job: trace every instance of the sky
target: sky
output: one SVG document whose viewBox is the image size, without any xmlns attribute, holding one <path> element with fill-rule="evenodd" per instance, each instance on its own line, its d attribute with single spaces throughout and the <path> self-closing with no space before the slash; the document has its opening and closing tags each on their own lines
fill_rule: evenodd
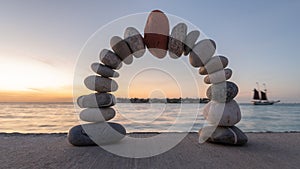
<svg viewBox="0 0 300 169">
<path fill-rule="evenodd" d="M 18 1 L 12 0 L 2 1 L 0 7 L 0 102 L 23 101 L 72 101 L 72 87 L 79 54 L 89 38 L 100 28 L 114 20 L 131 14 L 149 12 L 155 9 L 159 9 L 169 14 L 180 17 L 194 24 L 209 37 L 215 40 L 217 44 L 218 52 L 229 58 L 229 67 L 234 71 L 233 76 L 230 80 L 238 84 L 240 90 L 237 100 L 241 102 L 250 102 L 252 95 L 252 91 L 257 82 L 266 83 L 270 99 L 279 99 L 283 102 L 300 102 L 300 80 L 299 71 L 300 57 L 297 51 L 300 43 L 300 25 L 299 21 L 300 11 L 300 1 L 294 0 L 287 1 L 273 0 L 261 1 L 257 0 L 251 1 L 219 1 L 214 0 L 206 1 L 178 1 L 174 0 L 152 1 L 133 0 L 129 1 L 89 1 L 67 0 L 63 1 L 53 0 L 44 1 L 32 0 Z M 178 91 L 189 89 L 184 96 L 188 97 L 205 96 L 205 91 L 208 85 L 204 85 L 200 76 L 196 83 L 199 88 L 198 92 L 189 88 L 184 74 L 175 73 L 181 81 L 179 86 L 173 82 L 171 77 L 163 82 L 158 80 L 165 76 L 161 71 L 157 77 L 146 72 L 142 77 L 137 77 L 136 81 L 132 81 L 132 88 L 128 93 L 121 90 L 115 93 L 116 97 L 139 96 L 153 96 L 163 95 L 171 97 L 178 97 Z M 171 63 L 170 59 L 162 59 L 162 66 L 166 69 L 178 70 L 178 64 Z M 142 90 L 138 86 L 145 84 L 147 82 L 147 90 L 152 92 L 141 94 Z M 126 68 L 119 71 L 124 80 L 131 74 L 126 72 Z M 163 86 L 164 83 L 172 83 L 173 87 L 163 87 L 156 90 L 157 86 Z M 119 86 L 127 86 L 119 79 Z M 151 82 L 144 81 L 149 78 Z"/>
</svg>

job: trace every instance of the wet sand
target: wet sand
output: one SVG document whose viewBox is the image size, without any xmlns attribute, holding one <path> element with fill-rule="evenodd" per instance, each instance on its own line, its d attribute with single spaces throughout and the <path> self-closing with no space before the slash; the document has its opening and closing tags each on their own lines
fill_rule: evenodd
<svg viewBox="0 0 300 169">
<path fill-rule="evenodd" d="M 150 168 L 169 168 L 175 169 L 183 168 L 187 169 L 206 168 L 241 168 L 245 169 L 260 168 L 275 168 L 282 169 L 287 168 L 291 169 L 300 167 L 300 133 L 246 133 L 250 141 L 243 147 L 218 145 L 208 143 L 198 144 L 198 137 L 197 133 L 190 133 L 182 142 L 172 149 L 162 154 L 153 157 L 138 159 L 120 157 L 105 151 L 99 147 L 75 147 L 69 144 L 66 138 L 66 134 L 8 134 L 2 133 L 0 136 L 0 168 L 96 168 L 113 168 L 117 169 Z M 139 137 L 142 133 L 138 134 L 131 134 Z"/>
</svg>

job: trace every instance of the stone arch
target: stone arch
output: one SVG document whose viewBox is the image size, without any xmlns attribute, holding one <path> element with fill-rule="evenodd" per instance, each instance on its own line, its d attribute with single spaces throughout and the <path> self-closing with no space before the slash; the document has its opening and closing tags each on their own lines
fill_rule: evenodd
<svg viewBox="0 0 300 169">
<path fill-rule="evenodd" d="M 203 114 L 209 124 L 199 131 L 199 142 L 208 141 L 216 143 L 241 145 L 247 143 L 247 138 L 245 134 L 234 125 L 240 121 L 241 117 L 241 113 L 238 105 L 234 99 L 238 93 L 238 88 L 235 83 L 227 81 L 232 76 L 232 70 L 227 68 L 228 60 L 225 56 L 214 56 L 216 48 L 216 43 L 211 39 L 205 39 L 197 42 L 200 32 L 196 30 L 187 33 L 187 26 L 183 23 L 178 23 L 171 31 L 169 35 L 170 30 L 167 16 L 162 12 L 158 10 L 154 10 L 149 14 L 144 31 L 144 36 L 141 35 L 138 30 L 133 27 L 129 27 L 125 30 L 124 39 L 114 35 L 109 42 L 112 50 L 104 49 L 100 52 L 100 61 L 103 63 L 93 63 L 91 66 L 92 70 L 100 76 L 94 75 L 87 77 L 84 81 L 85 86 L 89 89 L 98 92 L 78 97 L 77 104 L 82 108 L 87 108 L 80 112 L 80 119 L 92 123 L 73 127 L 69 132 L 68 137 L 70 143 L 76 146 L 99 145 L 105 145 L 119 142 L 126 134 L 125 128 L 121 125 L 116 123 L 106 122 L 114 117 L 116 113 L 112 106 L 116 104 L 116 98 L 110 92 L 118 90 L 118 84 L 112 79 L 120 76 L 115 70 L 121 69 L 122 64 L 131 64 L 134 58 L 142 57 L 147 47 L 151 54 L 159 58 L 164 58 L 168 51 L 171 58 L 179 58 L 182 54 L 189 55 L 189 59 L 191 66 L 199 68 L 199 75 L 205 75 L 204 82 L 207 84 L 212 84 L 207 90 L 207 96 L 211 101 L 205 106 Z M 85 132 L 87 129 L 90 133 Z"/>
</svg>

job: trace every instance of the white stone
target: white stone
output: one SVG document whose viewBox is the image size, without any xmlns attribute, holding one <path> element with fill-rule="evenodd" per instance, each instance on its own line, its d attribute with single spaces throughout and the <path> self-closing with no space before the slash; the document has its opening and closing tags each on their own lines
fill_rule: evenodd
<svg viewBox="0 0 300 169">
<path fill-rule="evenodd" d="M 91 64 L 91 69 L 96 73 L 104 77 L 119 77 L 119 73 L 115 71 L 109 67 L 99 63 L 95 63 Z"/>
<path fill-rule="evenodd" d="M 228 102 L 234 99 L 237 95 L 239 90 L 238 86 L 234 83 L 229 81 L 225 81 L 220 83 L 210 85 L 206 92 L 206 96 L 211 100 L 213 100 L 217 101 L 221 103 Z"/>
<path fill-rule="evenodd" d="M 118 85 L 116 81 L 108 78 L 94 75 L 90 75 L 92 76 L 88 76 L 84 81 L 85 86 L 89 89 L 92 90 L 100 92 L 109 92 L 116 91 L 118 89 Z"/>
<path fill-rule="evenodd" d="M 79 116 L 81 120 L 89 122 L 102 122 L 107 121 L 114 118 L 116 113 L 115 114 L 115 110 L 112 108 L 88 108 L 81 111 Z"/>
<path fill-rule="evenodd" d="M 80 95 L 77 99 L 77 103 L 79 107 L 83 107 L 83 100 L 85 95 L 81 96 Z"/>
<path fill-rule="evenodd" d="M 93 94 L 85 95 L 78 97 L 77 102 L 78 106 L 82 108 L 94 108 L 105 107 L 109 107 L 115 105 L 116 101 L 115 96 L 109 93 L 91 93 Z"/>
<path fill-rule="evenodd" d="M 114 53 L 111 51 L 107 49 L 104 49 L 100 52 L 99 57 L 101 61 L 104 65 L 108 66 L 113 69 L 120 69 L 122 66 L 122 62 L 120 58 Z"/>
<path fill-rule="evenodd" d="M 184 55 L 188 55 L 192 49 L 195 44 L 195 43 L 200 35 L 200 32 L 198 30 L 194 30 L 194 31 L 189 32 L 186 37 L 185 41 L 184 50 Z"/>
<path fill-rule="evenodd" d="M 95 142 L 99 145 L 107 144 L 116 142 L 122 139 L 125 135 L 124 130 L 126 133 L 126 131 L 123 127 L 122 130 L 120 131 L 115 129 L 122 127 L 121 125 L 114 128 L 110 125 L 111 123 L 104 122 L 101 123 L 94 123 L 82 125 L 82 127 L 89 136 Z M 114 123 L 112 123 L 112 124 L 116 124 Z"/>
<path fill-rule="evenodd" d="M 207 139 L 208 142 L 221 144 L 234 145 L 243 145 L 247 143 L 248 139 L 248 138 L 240 129 L 235 126 L 229 127 L 223 127 L 217 126 L 219 127 L 213 126 L 207 126 L 199 130 L 199 140 L 203 141 Z"/>
<path fill-rule="evenodd" d="M 131 50 L 133 55 L 137 58 L 138 58 L 144 55 L 145 51 L 145 44 L 144 44 L 142 35 L 140 34 L 138 30 L 133 27 L 127 27 L 124 33 L 124 39 L 127 43 Z"/>
<path fill-rule="evenodd" d="M 228 68 L 226 69 L 224 69 L 213 73 L 208 75 L 204 78 L 204 82 L 207 84 L 212 84 L 210 83 L 214 84 L 223 82 L 229 79 L 232 75 L 232 70 Z"/>
<path fill-rule="evenodd" d="M 215 101 L 211 101 L 205 105 L 205 106 L 203 110 L 203 115 L 206 120 L 215 125 L 222 126 L 233 126 L 238 123 L 241 119 L 241 112 L 239 106 L 235 100 L 233 100 L 227 103 L 220 103 Z"/>
<path fill-rule="evenodd" d="M 126 41 L 122 39 L 123 38 L 117 36 L 113 36 L 110 41 L 110 45 L 113 50 L 120 58 L 125 64 L 131 64 L 133 61 L 133 57 L 130 49 Z"/>
<path fill-rule="evenodd" d="M 216 45 L 214 41 L 210 39 L 206 39 L 202 40 L 196 44 L 195 45 L 190 53 L 189 58 L 190 64 L 195 67 L 197 67 L 204 66 L 211 58 L 214 54 L 216 49 Z"/>
<path fill-rule="evenodd" d="M 168 47 L 169 54 L 171 58 L 177 58 L 181 56 L 183 52 L 184 48 L 184 42 L 186 37 L 187 31 L 187 25 L 184 23 L 180 23 L 173 27 L 171 34 L 169 38 Z"/>
<path fill-rule="evenodd" d="M 228 64 L 228 59 L 226 57 L 222 56 L 215 56 L 213 57 L 206 63 L 204 67 L 206 72 L 209 74 L 224 69 Z"/>
<path fill-rule="evenodd" d="M 125 137 L 126 133 L 126 129 L 121 125 L 117 123 L 107 122 L 101 122 L 97 123 L 91 123 L 79 125 L 73 127 L 69 130 L 67 138 L 72 145 L 79 146 L 88 146 L 103 145 L 112 144 L 118 142 Z"/>
</svg>

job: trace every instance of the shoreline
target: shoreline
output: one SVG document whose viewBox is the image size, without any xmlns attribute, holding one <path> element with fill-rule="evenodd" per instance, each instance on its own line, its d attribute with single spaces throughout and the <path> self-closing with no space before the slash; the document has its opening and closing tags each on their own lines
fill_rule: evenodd
<svg viewBox="0 0 300 169">
<path fill-rule="evenodd" d="M 122 168 L 126 169 L 139 168 L 170 168 L 175 169 L 184 168 L 188 169 L 201 168 L 230 168 L 235 169 L 242 168 L 246 169 L 255 168 L 292 168 L 298 168 L 300 165 L 299 157 L 300 153 L 300 132 L 278 133 L 246 133 L 249 140 L 245 146 L 228 146 L 208 143 L 198 144 L 198 134 L 194 132 L 189 134 L 177 145 L 170 150 L 162 154 L 156 156 L 145 158 L 131 158 L 121 157 L 108 152 L 98 146 L 76 147 L 68 143 L 66 133 L 47 133 L 37 134 L 7 133 L 0 133 L 0 151 L 1 157 L 0 159 L 1 167 L 6 168 L 100 168 Z M 138 137 L 151 136 L 152 133 L 143 132 L 145 133 L 133 133 L 127 134 L 133 137 Z"/>
<path fill-rule="evenodd" d="M 22 102 L 23 101 L 18 102 L 6 101 L 8 102 L 3 101 L 1 102 L 0 100 L 0 104 L 74 104 L 74 102 L 50 102 L 52 101 L 48 102 L 49 101 L 41 102 L 24 102 L 26 101 Z M 273 105 L 299 105 L 300 103 L 300 102 L 280 102 L 275 104 Z M 197 104 L 204 105 L 204 103 L 192 102 L 183 102 L 181 103 L 171 103 L 174 104 Z M 250 101 L 248 102 L 243 102 L 245 101 L 239 102 L 237 101 L 239 105 L 253 105 L 253 104 L 250 99 Z M 135 104 L 142 104 L 140 103 L 123 102 L 117 102 L 117 104 L 120 103 L 124 103 L 128 104 L 126 103 Z M 164 102 L 159 103 L 157 102 L 153 102 L 150 104 L 160 104 L 164 103 L 167 104 Z M 146 102 L 145 104 L 147 104 Z"/>
<path fill-rule="evenodd" d="M 22 136 L 33 135 L 65 135 L 69 134 L 67 132 L 51 133 L 26 133 L 14 132 L 10 133 L 4 132 L 0 132 L 0 136 L 3 135 L 18 135 Z M 271 133 L 275 134 L 294 133 L 300 133 L 300 131 L 285 131 L 281 132 L 273 131 L 268 131 L 264 132 L 243 132 L 246 134 L 266 134 Z M 170 133 L 174 134 L 179 133 L 187 133 L 185 132 L 130 132 L 125 134 L 128 134 L 126 135 L 135 134 L 153 134 Z M 190 134 L 196 134 L 199 132 L 187 132 Z"/>
</svg>

